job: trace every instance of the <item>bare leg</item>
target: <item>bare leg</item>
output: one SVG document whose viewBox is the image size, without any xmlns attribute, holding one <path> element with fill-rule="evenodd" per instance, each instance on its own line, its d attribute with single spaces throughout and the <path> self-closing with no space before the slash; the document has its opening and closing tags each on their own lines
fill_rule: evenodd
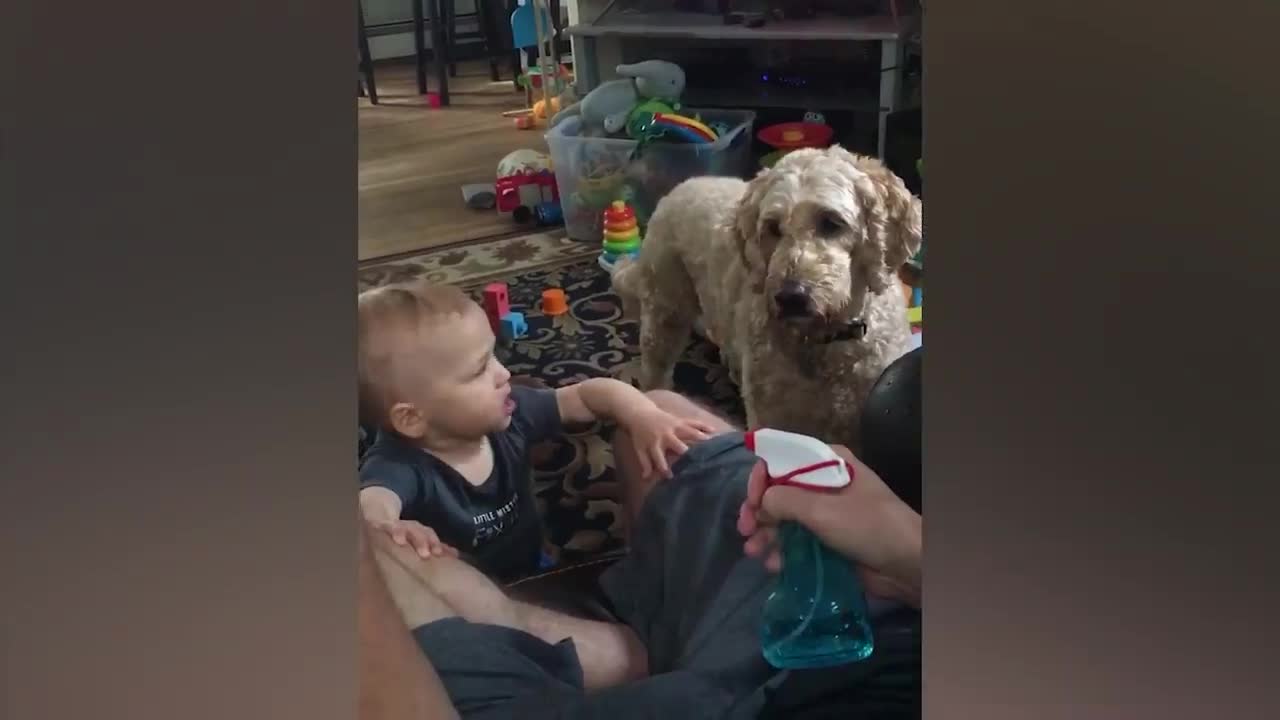
<svg viewBox="0 0 1280 720">
<path fill-rule="evenodd" d="M 494 583 L 464 561 L 452 558 L 433 558 L 425 561 L 410 549 L 397 546 L 388 540 L 379 544 L 379 560 L 386 566 L 395 566 L 396 572 L 384 569 L 392 595 L 411 629 L 441 617 L 458 616 L 472 622 L 498 625 L 522 630 L 553 644 L 572 637 L 584 672 L 584 682 L 588 690 L 604 688 L 645 677 L 647 673 L 647 652 L 633 631 L 625 625 L 576 618 L 509 598 Z"/>
<path fill-rule="evenodd" d="M 461 616 L 459 612 L 435 591 L 404 562 L 406 556 L 398 552 L 399 548 L 381 537 L 373 542 L 376 549 L 374 555 L 391 597 L 408 627 L 412 629 L 442 619 Z"/>
<path fill-rule="evenodd" d="M 396 607 L 374 557 L 366 528 L 361 519 L 359 542 L 358 617 L 359 659 L 359 694 L 358 719 L 363 720 L 395 720 L 408 717 L 428 717 L 448 720 L 458 718 L 439 677 L 411 637 L 405 623 L 396 614 Z"/>
<path fill-rule="evenodd" d="M 660 480 L 660 476 L 653 473 L 644 476 L 629 435 L 622 427 L 615 429 L 613 444 L 616 469 L 622 486 L 623 506 L 628 531 L 634 527 L 646 497 L 654 485 Z M 653 390 L 645 394 L 659 407 L 676 416 L 703 422 L 712 428 L 714 435 L 736 430 L 728 421 L 701 405 L 677 393 L 666 390 Z"/>
</svg>

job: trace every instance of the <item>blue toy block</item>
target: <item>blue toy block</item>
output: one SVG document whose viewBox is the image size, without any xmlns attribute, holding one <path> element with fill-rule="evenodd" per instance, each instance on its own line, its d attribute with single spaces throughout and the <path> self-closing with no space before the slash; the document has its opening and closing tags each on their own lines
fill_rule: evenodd
<svg viewBox="0 0 1280 720">
<path fill-rule="evenodd" d="M 923 292 L 921 287 L 918 286 L 912 289 L 912 300 L 911 304 L 913 307 L 922 305 Z"/>
<path fill-rule="evenodd" d="M 527 334 L 528 330 L 527 324 L 523 314 L 519 312 L 509 312 L 500 319 L 500 335 L 503 340 L 509 341 L 522 338 Z"/>
</svg>

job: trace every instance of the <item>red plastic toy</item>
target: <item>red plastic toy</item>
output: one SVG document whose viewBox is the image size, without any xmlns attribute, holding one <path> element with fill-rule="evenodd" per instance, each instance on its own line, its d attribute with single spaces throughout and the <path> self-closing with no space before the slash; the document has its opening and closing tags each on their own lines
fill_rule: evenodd
<svg viewBox="0 0 1280 720">
<path fill-rule="evenodd" d="M 788 122 L 768 126 L 758 131 L 757 136 L 760 141 L 776 149 L 787 150 L 802 148 L 822 148 L 829 144 L 833 136 L 834 131 L 831 127 L 823 124 L 807 122 Z"/>
<path fill-rule="evenodd" d="M 548 202 L 558 203 L 560 198 L 554 174 L 549 170 L 543 170 L 538 172 L 522 173 L 496 179 L 495 188 L 497 211 L 504 213 L 512 213 L 518 222 L 524 222 L 529 219 L 534 209 L 540 204 Z"/>
<path fill-rule="evenodd" d="M 499 334 L 502 318 L 510 312 L 510 307 L 508 293 L 508 287 L 505 283 L 495 282 L 487 285 L 483 291 L 483 307 L 492 329 L 495 334 Z"/>
</svg>

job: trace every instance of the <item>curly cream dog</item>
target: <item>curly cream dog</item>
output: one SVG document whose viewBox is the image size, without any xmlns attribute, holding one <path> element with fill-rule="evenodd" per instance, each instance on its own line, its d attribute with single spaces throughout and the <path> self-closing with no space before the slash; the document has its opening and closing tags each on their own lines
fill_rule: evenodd
<svg viewBox="0 0 1280 720">
<path fill-rule="evenodd" d="M 706 177 L 685 181 L 657 204 L 639 258 L 620 264 L 612 282 L 630 314 L 639 313 L 642 384 L 645 389 L 667 388 L 695 321 L 700 318 L 742 393 L 749 426 L 790 430 L 857 447 L 859 415 L 866 396 L 886 366 L 909 349 L 910 333 L 905 300 L 896 272 L 919 249 L 922 236 L 921 203 L 879 160 L 836 148 L 794 151 L 747 183 L 737 179 Z"/>
</svg>

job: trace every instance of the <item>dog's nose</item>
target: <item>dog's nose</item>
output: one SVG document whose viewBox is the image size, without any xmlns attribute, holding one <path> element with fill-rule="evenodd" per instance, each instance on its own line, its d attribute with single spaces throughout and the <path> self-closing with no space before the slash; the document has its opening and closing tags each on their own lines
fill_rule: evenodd
<svg viewBox="0 0 1280 720">
<path fill-rule="evenodd" d="M 775 294 L 774 298 L 781 318 L 809 316 L 812 312 L 812 301 L 808 287 L 795 281 L 785 281 L 779 291 Z"/>
</svg>

